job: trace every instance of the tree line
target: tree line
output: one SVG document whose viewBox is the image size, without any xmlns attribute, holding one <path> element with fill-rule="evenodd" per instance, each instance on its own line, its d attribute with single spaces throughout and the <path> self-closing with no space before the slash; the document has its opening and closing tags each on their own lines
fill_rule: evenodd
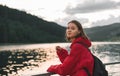
<svg viewBox="0 0 120 76">
<path fill-rule="evenodd" d="M 16 9 L 8 8 L 10 7 L 0 5 L 0 43 L 41 43 L 58 42 L 64 42 L 65 40 L 64 36 L 65 28 L 66 27 L 63 27 L 53 22 L 49 22 L 42 19 L 43 18 L 37 18 L 39 17 L 26 13 L 25 11 L 21 11 Z"/>
</svg>

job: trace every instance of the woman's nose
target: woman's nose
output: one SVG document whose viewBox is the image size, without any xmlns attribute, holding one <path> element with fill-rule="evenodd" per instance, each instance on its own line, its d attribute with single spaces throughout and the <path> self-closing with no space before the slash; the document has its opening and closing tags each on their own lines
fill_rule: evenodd
<svg viewBox="0 0 120 76">
<path fill-rule="evenodd" d="M 71 31 L 71 29 L 68 29 L 68 31 Z"/>
</svg>

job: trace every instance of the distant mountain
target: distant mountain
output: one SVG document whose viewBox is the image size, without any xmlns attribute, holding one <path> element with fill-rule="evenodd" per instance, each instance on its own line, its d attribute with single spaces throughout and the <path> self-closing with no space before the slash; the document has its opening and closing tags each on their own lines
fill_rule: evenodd
<svg viewBox="0 0 120 76">
<path fill-rule="evenodd" d="M 37 16 L 32 15 L 25 12 L 26 11 L 21 11 L 16 9 L 10 8 L 9 7 L 0 5 L 0 43 L 43 43 L 60 42 L 64 42 L 65 40 L 65 27 L 59 25 L 53 22 L 49 22 L 37 17 Z M 92 41 L 120 41 L 120 23 L 115 23 L 113 24 L 104 26 L 100 26 L 91 28 L 86 28 L 85 30 L 87 34 Z"/>
<path fill-rule="evenodd" d="M 64 42 L 65 40 L 64 36 L 65 28 L 66 27 L 63 27 L 53 22 L 49 22 L 37 17 L 37 16 L 32 15 L 25 12 L 26 11 L 21 11 L 16 9 L 10 8 L 9 7 L 0 5 L 0 43 L 42 43 L 59 42 Z"/>
<path fill-rule="evenodd" d="M 99 26 L 91 28 L 89 28 L 85 29 L 85 30 L 87 34 L 90 38 L 92 41 L 120 41 L 120 23 L 114 23 L 114 24 L 103 26 Z"/>
</svg>

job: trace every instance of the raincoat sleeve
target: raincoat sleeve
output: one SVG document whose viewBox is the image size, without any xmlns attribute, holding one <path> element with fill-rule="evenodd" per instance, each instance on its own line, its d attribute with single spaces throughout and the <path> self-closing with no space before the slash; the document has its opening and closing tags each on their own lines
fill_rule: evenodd
<svg viewBox="0 0 120 76">
<path fill-rule="evenodd" d="M 64 49 L 60 49 L 62 50 L 57 50 L 57 54 L 61 62 L 63 63 L 63 62 L 68 55 L 68 51 Z"/>
<path fill-rule="evenodd" d="M 51 72 L 62 75 L 69 75 L 72 71 L 70 70 L 74 69 L 74 68 L 77 63 L 79 59 L 80 53 L 80 47 L 78 46 L 74 46 L 73 44 L 73 48 L 71 48 L 70 56 L 69 54 L 65 59 L 62 64 L 56 65 L 51 65 L 48 69 L 48 70 L 46 71 Z"/>
</svg>

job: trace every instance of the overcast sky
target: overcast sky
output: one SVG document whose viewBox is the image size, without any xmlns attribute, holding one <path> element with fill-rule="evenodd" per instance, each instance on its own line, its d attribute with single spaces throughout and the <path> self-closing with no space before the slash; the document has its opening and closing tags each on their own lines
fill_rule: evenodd
<svg viewBox="0 0 120 76">
<path fill-rule="evenodd" d="M 103 25 L 107 25 L 113 23 L 119 22 L 120 24 L 120 0 L 0 0 L 0 4 L 3 5 L 5 5 L 11 8 L 13 8 L 26 11 L 26 12 L 44 19 L 44 20 L 51 21 L 55 22 L 63 26 L 66 26 L 67 22 L 69 22 L 71 20 L 75 19 L 81 22 L 84 28 L 85 27 L 90 27 Z"/>
</svg>

